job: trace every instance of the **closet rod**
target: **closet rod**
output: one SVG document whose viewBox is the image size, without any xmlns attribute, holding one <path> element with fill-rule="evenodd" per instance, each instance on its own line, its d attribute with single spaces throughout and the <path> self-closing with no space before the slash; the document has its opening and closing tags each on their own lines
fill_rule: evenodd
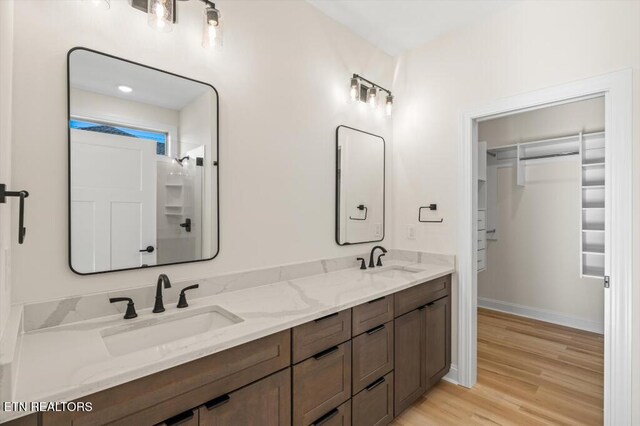
<svg viewBox="0 0 640 426">
<path fill-rule="evenodd" d="M 580 151 L 574 151 L 570 152 L 566 152 L 558 153 L 543 155 L 527 157 L 520 158 L 520 161 L 532 160 L 539 159 L 557 157 L 567 156 L 574 155 L 578 155 Z"/>
</svg>

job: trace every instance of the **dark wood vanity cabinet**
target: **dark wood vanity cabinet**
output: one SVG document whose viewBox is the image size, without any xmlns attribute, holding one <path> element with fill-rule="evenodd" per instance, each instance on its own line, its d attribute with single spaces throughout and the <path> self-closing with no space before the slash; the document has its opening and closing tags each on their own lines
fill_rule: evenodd
<svg viewBox="0 0 640 426">
<path fill-rule="evenodd" d="M 445 276 L 266 337 L 79 399 L 93 402 L 92 412 L 41 412 L 37 418 L 39 425 L 66 425 L 245 426 L 349 426 L 385 426 L 432 387 L 449 371 L 451 343 L 451 278 Z M 34 415 L 20 420 L 30 422 Z"/>
</svg>

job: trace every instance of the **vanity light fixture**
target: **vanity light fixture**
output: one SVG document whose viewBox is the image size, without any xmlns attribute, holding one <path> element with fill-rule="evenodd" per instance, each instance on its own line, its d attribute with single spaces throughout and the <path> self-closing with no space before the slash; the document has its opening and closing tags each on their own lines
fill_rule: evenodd
<svg viewBox="0 0 640 426">
<path fill-rule="evenodd" d="M 385 104 L 386 114 L 388 116 L 390 116 L 392 112 L 393 102 L 393 96 L 389 94 L 386 98 L 386 106 Z"/>
<path fill-rule="evenodd" d="M 375 86 L 374 86 L 370 88 L 369 87 L 368 96 L 368 103 L 372 109 L 376 107 L 377 95 L 377 90 Z"/>
<path fill-rule="evenodd" d="M 148 24 L 153 28 L 162 32 L 167 32 L 171 31 L 173 26 L 176 22 L 177 2 L 186 0 L 130 0 L 131 6 L 148 14 Z M 220 19 L 221 14 L 212 1 L 208 0 L 198 0 L 205 4 L 202 34 L 202 46 L 206 48 L 222 46 L 222 28 Z M 88 1 L 110 1 L 108 0 L 85 0 Z"/>
<path fill-rule="evenodd" d="M 147 6 L 148 22 L 149 26 L 161 32 L 169 32 L 172 30 L 172 26 L 175 21 L 175 0 L 148 0 Z"/>
<path fill-rule="evenodd" d="M 351 79 L 350 92 L 350 97 L 352 102 L 354 102 L 359 99 L 360 91 L 360 86 L 359 81 L 356 77 L 352 77 Z"/>
<path fill-rule="evenodd" d="M 216 9 L 215 4 L 209 2 L 205 2 L 206 5 L 204 13 L 203 33 L 202 46 L 205 48 L 218 47 L 222 47 L 222 28 L 220 24 L 220 11 Z"/>
<path fill-rule="evenodd" d="M 130 87 L 125 85 L 119 85 L 118 88 L 119 91 L 125 93 L 130 93 L 134 90 Z"/>
<path fill-rule="evenodd" d="M 386 92 L 385 105 L 386 114 L 390 116 L 394 99 L 391 91 L 357 74 L 353 74 L 350 80 L 350 97 L 352 101 L 360 100 L 361 101 L 369 104 L 372 108 L 376 108 L 378 104 L 378 96 L 380 92 Z"/>
</svg>

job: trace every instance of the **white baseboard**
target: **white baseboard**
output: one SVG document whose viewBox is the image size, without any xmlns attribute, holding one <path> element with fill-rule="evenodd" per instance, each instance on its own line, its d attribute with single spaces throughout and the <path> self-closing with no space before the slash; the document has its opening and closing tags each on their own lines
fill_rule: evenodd
<svg viewBox="0 0 640 426">
<path fill-rule="evenodd" d="M 555 312 L 537 308 L 506 302 L 486 298 L 478 297 L 478 307 L 480 307 L 534 319 L 555 324 L 592 332 L 600 334 L 604 334 L 604 326 L 603 322 L 599 322 Z"/>
<path fill-rule="evenodd" d="M 455 364 L 451 364 L 450 369 L 447 375 L 443 377 L 443 380 L 445 380 L 449 382 L 457 385 L 459 384 L 458 379 L 458 372 L 457 365 Z"/>
</svg>

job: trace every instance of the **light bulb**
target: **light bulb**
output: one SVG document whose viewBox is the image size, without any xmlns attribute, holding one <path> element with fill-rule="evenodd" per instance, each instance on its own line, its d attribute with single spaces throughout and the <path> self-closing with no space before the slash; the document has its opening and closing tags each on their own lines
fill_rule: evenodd
<svg viewBox="0 0 640 426">
<path fill-rule="evenodd" d="M 174 12 L 173 8 L 174 4 L 172 0 L 148 0 L 148 24 L 155 29 L 164 32 L 168 32 L 172 30 Z"/>
<path fill-rule="evenodd" d="M 222 27 L 220 21 L 221 13 L 213 6 L 209 6 L 205 8 L 203 24 L 203 31 L 202 46 L 205 48 L 209 48 L 214 47 L 218 48 L 222 46 Z"/>
<path fill-rule="evenodd" d="M 125 85 L 119 85 L 118 88 L 118 90 L 124 93 L 130 93 L 134 90 L 130 87 Z"/>
<path fill-rule="evenodd" d="M 359 88 L 358 79 L 354 77 L 354 78 L 351 79 L 350 89 L 350 93 L 351 101 L 353 102 L 359 99 Z"/>
<path fill-rule="evenodd" d="M 110 7 L 110 0 L 85 0 L 85 3 L 89 4 L 98 9 L 108 10 Z"/>
<path fill-rule="evenodd" d="M 393 102 L 393 96 L 389 94 L 386 98 L 386 115 L 389 116 L 390 116 L 392 112 Z"/>
<path fill-rule="evenodd" d="M 377 91 L 376 87 L 372 87 L 369 89 L 368 96 L 368 102 L 372 109 L 376 107 L 377 95 Z"/>
</svg>

